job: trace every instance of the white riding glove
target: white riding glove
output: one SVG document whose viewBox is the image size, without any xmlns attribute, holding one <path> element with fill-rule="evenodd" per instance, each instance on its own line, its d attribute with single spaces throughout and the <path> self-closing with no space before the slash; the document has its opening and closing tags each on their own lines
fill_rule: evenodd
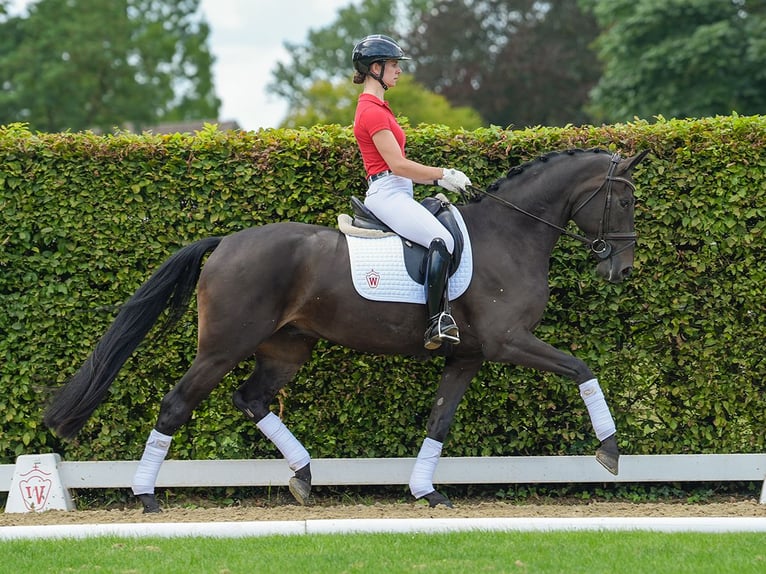
<svg viewBox="0 0 766 574">
<path fill-rule="evenodd" d="M 454 169 L 443 169 L 443 174 L 442 178 L 435 181 L 434 183 L 452 192 L 456 192 L 465 191 L 466 188 L 471 185 L 470 179 L 461 171 Z"/>
</svg>

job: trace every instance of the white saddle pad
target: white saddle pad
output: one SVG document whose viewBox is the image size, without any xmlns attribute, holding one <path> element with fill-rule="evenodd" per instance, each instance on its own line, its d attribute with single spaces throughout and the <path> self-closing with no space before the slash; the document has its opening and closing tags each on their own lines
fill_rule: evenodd
<svg viewBox="0 0 766 574">
<path fill-rule="evenodd" d="M 346 233 L 347 242 L 350 256 L 352 281 L 357 292 L 366 299 L 377 301 L 413 303 L 425 304 L 425 293 L 424 286 L 414 281 L 409 275 L 405 267 L 402 241 L 398 236 L 390 234 L 379 237 L 358 237 Z M 462 217 L 454 205 L 450 207 L 464 236 L 464 245 L 460 265 L 448 282 L 448 296 L 451 301 L 463 294 L 469 286 L 472 276 L 472 254 L 470 240 Z"/>
</svg>

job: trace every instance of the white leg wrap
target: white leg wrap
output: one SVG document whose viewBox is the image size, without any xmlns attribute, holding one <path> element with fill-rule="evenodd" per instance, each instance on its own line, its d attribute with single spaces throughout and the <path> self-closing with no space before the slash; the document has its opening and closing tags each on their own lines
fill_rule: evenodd
<svg viewBox="0 0 766 574">
<path fill-rule="evenodd" d="M 587 408 L 596 436 L 601 441 L 612 435 L 616 432 L 616 427 L 602 391 L 596 378 L 581 384 L 579 387 L 581 396 Z"/>
<path fill-rule="evenodd" d="M 310 456 L 308 452 L 283 423 L 275 413 L 269 413 L 255 425 L 270 439 L 286 459 L 290 468 L 294 471 L 298 470 L 310 463 Z"/>
<path fill-rule="evenodd" d="M 171 444 L 172 436 L 165 435 L 153 429 L 150 434 L 148 439 L 141 459 L 136 470 L 133 480 L 132 489 L 134 495 L 154 493 L 157 476 Z"/>
<path fill-rule="evenodd" d="M 442 443 L 427 437 L 424 441 L 418 455 L 410 477 L 409 485 L 411 492 L 415 498 L 420 498 L 434 491 L 432 481 L 442 450 Z"/>
</svg>

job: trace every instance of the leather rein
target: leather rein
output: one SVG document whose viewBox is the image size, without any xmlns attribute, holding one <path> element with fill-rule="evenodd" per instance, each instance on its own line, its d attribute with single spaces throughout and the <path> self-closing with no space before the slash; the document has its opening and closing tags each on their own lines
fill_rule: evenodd
<svg viewBox="0 0 766 574">
<path fill-rule="evenodd" d="M 533 219 L 557 230 L 561 233 L 579 241 L 588 246 L 596 257 L 603 260 L 619 253 L 636 242 L 637 236 L 635 232 L 611 233 L 606 233 L 606 226 L 609 221 L 613 182 L 619 182 L 625 184 L 635 193 L 635 187 L 632 182 L 622 177 L 613 176 L 621 157 L 618 153 L 613 153 L 609 169 L 604 181 L 597 189 L 590 193 L 586 199 L 573 209 L 570 218 L 574 216 L 605 188 L 606 192 L 603 210 L 599 224 L 598 236 L 594 239 L 572 232 L 527 211 L 513 203 L 486 190 L 473 186 L 469 186 L 471 192 L 474 196 L 478 194 L 484 195 Z M 621 241 L 631 241 L 619 250 L 612 253 L 612 246 L 608 240 Z"/>
</svg>

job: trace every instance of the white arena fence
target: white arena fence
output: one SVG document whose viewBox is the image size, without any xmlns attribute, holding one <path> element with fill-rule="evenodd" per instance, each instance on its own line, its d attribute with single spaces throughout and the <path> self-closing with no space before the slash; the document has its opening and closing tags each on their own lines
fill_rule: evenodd
<svg viewBox="0 0 766 574">
<path fill-rule="evenodd" d="M 536 483 L 540 484 L 698 482 L 763 482 L 759 503 L 766 504 L 766 454 L 687 454 L 683 455 L 624 455 L 620 457 L 620 471 L 618 476 L 613 476 L 599 465 L 592 456 L 448 457 L 441 458 L 434 477 L 435 485 L 476 484 L 513 484 Z M 171 460 L 164 461 L 158 477 L 157 487 L 179 487 L 286 486 L 292 473 L 284 460 L 249 459 L 245 460 Z M 53 482 L 59 481 L 68 497 L 68 489 L 119 488 L 130 487 L 138 461 L 61 461 L 57 454 L 20 456 L 15 464 L 0 465 L 0 492 L 9 492 L 9 504 L 12 497 L 12 483 L 23 483 L 28 491 L 33 484 L 41 487 L 46 480 L 33 479 L 27 468 L 37 469 L 39 459 L 54 467 Z M 407 485 L 415 458 L 357 458 L 353 459 L 312 459 L 312 484 L 316 486 Z M 18 469 L 23 461 L 26 466 L 24 470 Z"/>
</svg>

